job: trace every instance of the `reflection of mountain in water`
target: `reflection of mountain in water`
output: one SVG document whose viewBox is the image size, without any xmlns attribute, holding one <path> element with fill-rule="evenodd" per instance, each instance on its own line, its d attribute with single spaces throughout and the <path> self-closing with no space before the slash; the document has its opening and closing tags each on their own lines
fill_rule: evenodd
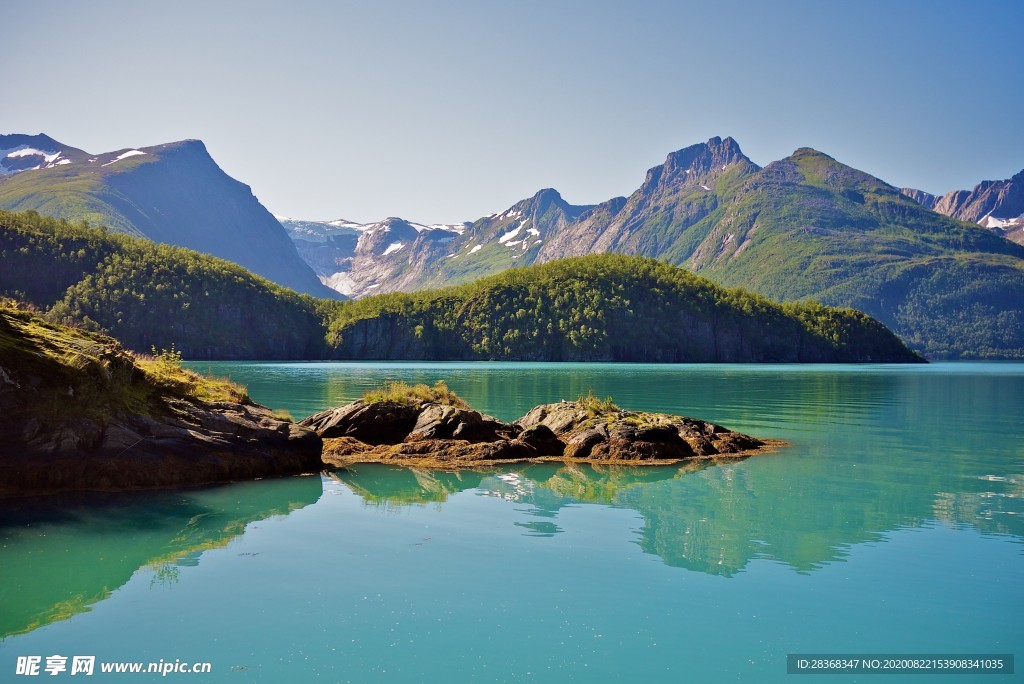
<svg viewBox="0 0 1024 684">
<path fill-rule="evenodd" d="M 138 569 L 149 566 L 156 570 L 156 581 L 174 581 L 179 567 L 197 564 L 203 551 L 224 546 L 243 532 L 248 523 L 277 515 L 284 515 L 317 501 L 323 492 L 320 477 L 294 477 L 184 491 L 116 494 L 91 494 L 0 502 L 0 545 L 3 549 L 3 581 L 0 585 L 0 638 L 26 632 L 87 610 L 89 606 L 106 598 L 115 589 L 126 583 Z"/>
<path fill-rule="evenodd" d="M 829 563 L 842 561 L 852 545 L 883 540 L 886 533 L 937 519 L 975 527 L 983 533 L 1009 534 L 1024 541 L 1023 478 L 1014 474 L 997 483 L 972 475 L 974 468 L 991 469 L 996 466 L 965 461 L 963 467 L 938 472 L 920 468 L 914 461 L 863 456 L 873 448 L 869 443 L 836 459 L 825 446 L 802 450 L 791 448 L 779 454 L 711 466 L 623 467 L 547 464 L 531 465 L 509 472 L 414 472 L 372 464 L 338 473 L 337 478 L 366 500 L 393 506 L 443 500 L 467 488 L 523 505 L 524 519 L 514 523 L 530 536 L 553 536 L 562 531 L 557 519 L 561 508 L 585 502 L 632 509 L 645 518 L 637 541 L 644 551 L 658 556 L 668 565 L 727 577 L 742 571 L 751 560 L 761 558 L 783 562 L 799 572 L 809 572 Z"/>
</svg>

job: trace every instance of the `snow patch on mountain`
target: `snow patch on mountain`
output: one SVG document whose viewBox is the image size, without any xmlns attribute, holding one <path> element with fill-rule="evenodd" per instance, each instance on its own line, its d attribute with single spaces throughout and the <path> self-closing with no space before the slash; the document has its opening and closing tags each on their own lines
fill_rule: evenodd
<svg viewBox="0 0 1024 684">
<path fill-rule="evenodd" d="M 130 157 L 142 155 L 146 155 L 146 153 L 139 150 L 133 149 L 125 152 L 121 154 L 117 157 L 111 161 L 106 163 L 102 164 L 104 167 L 115 163 L 123 160 Z"/>
<path fill-rule="evenodd" d="M 499 239 L 499 243 L 506 243 L 511 240 L 518 236 L 521 231 L 525 225 L 528 221 L 528 219 L 524 219 L 523 221 L 512 230 L 502 235 Z"/>
<path fill-rule="evenodd" d="M 49 168 L 61 164 L 72 163 L 67 159 L 61 159 L 61 151 L 51 153 L 24 145 L 4 150 L 0 150 L 0 175 L 10 175 L 22 171 Z M 15 160 L 39 156 L 41 162 L 30 168 L 11 168 L 4 163 L 8 159 Z"/>
<path fill-rule="evenodd" d="M 350 296 L 356 289 L 357 285 L 349 271 L 342 271 L 326 276 L 319 276 L 322 283 L 346 296 Z"/>
<path fill-rule="evenodd" d="M 995 217 L 990 214 L 986 214 L 979 222 L 979 225 L 987 228 L 1004 230 L 1008 228 L 1014 228 L 1024 225 L 1024 214 L 1015 218 L 1001 218 Z"/>
</svg>

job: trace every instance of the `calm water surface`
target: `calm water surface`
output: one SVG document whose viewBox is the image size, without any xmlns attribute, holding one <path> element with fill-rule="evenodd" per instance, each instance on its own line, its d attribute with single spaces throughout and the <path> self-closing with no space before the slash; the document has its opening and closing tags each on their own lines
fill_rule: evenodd
<svg viewBox="0 0 1024 684">
<path fill-rule="evenodd" d="M 627 408 L 683 413 L 793 444 L 775 454 L 717 466 L 619 469 L 538 465 L 455 473 L 363 466 L 334 474 L 172 492 L 48 498 L 0 505 L 0 681 L 32 681 L 14 674 L 17 656 L 96 655 L 98 661 L 210 661 L 211 675 L 170 674 L 165 680 L 225 682 L 666 681 L 785 682 L 787 653 L 1007 653 L 1024 654 L 1024 364 L 935 364 L 928 366 L 677 366 L 578 364 L 355 364 L 203 363 L 193 367 L 245 383 L 255 400 L 299 417 L 352 400 L 387 378 L 430 383 L 441 378 L 474 406 L 508 421 L 538 403 L 573 398 L 592 389 Z M 159 675 L 97 674 L 85 681 L 155 681 Z M 811 676 L 826 682 L 897 681 L 893 676 Z M 971 676 L 924 676 L 920 682 L 974 682 Z M 983 681 L 1023 681 L 1019 675 L 984 677 Z"/>
</svg>

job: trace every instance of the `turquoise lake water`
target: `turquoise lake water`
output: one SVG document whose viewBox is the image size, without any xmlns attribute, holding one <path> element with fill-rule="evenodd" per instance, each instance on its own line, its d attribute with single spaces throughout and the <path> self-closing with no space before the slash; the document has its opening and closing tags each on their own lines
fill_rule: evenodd
<svg viewBox="0 0 1024 684">
<path fill-rule="evenodd" d="M 787 653 L 1024 654 L 1024 363 L 963 363 L 920 366 L 682 366 L 581 364 L 368 364 L 198 363 L 192 367 L 242 382 L 257 402 L 290 411 L 297 418 L 353 399 L 382 380 L 445 381 L 474 407 L 509 421 L 536 404 L 594 392 L 626 408 L 682 413 L 792 444 L 776 453 L 705 467 L 597 468 L 546 464 L 454 473 L 362 466 L 328 476 L 299 477 L 172 492 L 60 497 L 0 504 L 0 682 L 34 680 L 14 675 L 18 656 L 95 655 L 98 662 L 211 662 L 211 674 L 96 674 L 84 681 L 298 682 L 619 681 L 662 682 L 904 681 L 907 676 L 787 675 Z M 967 683 L 976 675 L 926 675 L 910 681 Z M 1014 675 L 984 676 L 981 681 L 1024 681 L 1019 662 Z"/>
</svg>

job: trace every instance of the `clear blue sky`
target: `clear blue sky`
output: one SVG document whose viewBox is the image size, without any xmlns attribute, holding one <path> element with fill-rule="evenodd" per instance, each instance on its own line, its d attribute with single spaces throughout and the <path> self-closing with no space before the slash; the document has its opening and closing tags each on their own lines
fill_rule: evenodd
<svg viewBox="0 0 1024 684">
<path fill-rule="evenodd" d="M 272 212 L 302 218 L 376 220 L 393 214 L 421 222 L 456 222 L 496 212 L 544 187 L 556 187 L 570 203 L 592 203 L 632 192 L 668 152 L 715 136 L 733 136 L 751 159 L 763 165 L 808 145 L 898 186 L 912 186 L 938 193 L 1012 175 L 1024 167 L 1024 49 L 1024 2 L 788 2 L 574 2 L 554 0 L 502 2 L 192 2 L 77 1 L 27 2 L 0 0 L 2 34 L 0 132 L 44 133 L 92 153 L 200 137 L 226 172 L 246 183 Z"/>
</svg>

